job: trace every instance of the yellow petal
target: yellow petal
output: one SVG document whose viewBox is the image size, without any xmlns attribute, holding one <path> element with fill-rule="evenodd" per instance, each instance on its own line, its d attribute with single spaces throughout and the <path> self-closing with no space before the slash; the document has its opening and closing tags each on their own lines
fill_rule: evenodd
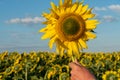
<svg viewBox="0 0 120 80">
<path fill-rule="evenodd" d="M 42 28 L 41 30 L 38 31 L 41 32 L 45 32 L 49 29 L 45 27 L 46 28 Z"/>
<path fill-rule="evenodd" d="M 69 13 L 71 8 L 68 7 L 66 10 L 67 13 Z"/>
<path fill-rule="evenodd" d="M 53 11 L 55 10 L 51 10 L 52 16 L 56 19 L 60 18 L 59 17 L 59 13 L 57 12 L 58 10 Z"/>
<path fill-rule="evenodd" d="M 87 46 L 85 42 L 86 41 L 84 41 L 81 39 L 79 39 L 79 41 L 80 45 L 84 48 L 87 48 Z"/>
<path fill-rule="evenodd" d="M 79 14 L 82 8 L 82 4 L 80 4 L 75 12 L 78 14 Z"/>
<path fill-rule="evenodd" d="M 60 9 L 58 9 L 56 10 L 57 14 L 59 14 L 60 17 Z"/>
<path fill-rule="evenodd" d="M 65 8 L 61 8 L 60 10 L 60 14 L 63 14 L 65 12 Z"/>
<path fill-rule="evenodd" d="M 71 3 L 72 5 L 72 0 L 64 0 L 64 4 L 70 5 Z"/>
<path fill-rule="evenodd" d="M 63 4 L 62 0 L 59 1 L 59 6 L 62 6 Z"/>
<path fill-rule="evenodd" d="M 57 9 L 57 6 L 52 2 L 51 1 L 51 6 L 54 11 Z"/>
<path fill-rule="evenodd" d="M 81 11 L 80 14 L 82 14 L 87 10 L 88 6 L 89 5 L 84 5 L 86 6 L 83 6 Z"/>
<path fill-rule="evenodd" d="M 45 39 L 50 38 L 54 35 L 55 35 L 55 30 L 53 29 L 54 30 L 50 30 L 45 33 L 41 38 L 41 39 Z"/>
<path fill-rule="evenodd" d="M 90 32 L 85 32 L 85 34 L 86 34 L 88 39 L 92 39 L 96 38 L 96 35 L 94 33 Z"/>
<path fill-rule="evenodd" d="M 79 41 L 78 44 L 79 50 L 82 50 L 82 47 Z"/>
<path fill-rule="evenodd" d="M 77 43 L 78 42 L 73 41 L 71 47 L 72 45 L 72 49 L 74 53 L 72 54 L 79 55 L 79 47 Z"/>
<path fill-rule="evenodd" d="M 99 24 L 98 20 L 87 20 L 86 22 L 89 24 L 94 24 L 92 23 L 96 24 Z"/>
<path fill-rule="evenodd" d="M 86 23 L 86 29 L 95 29 L 97 24 L 98 24 L 100 23 L 96 20 L 88 20 L 84 23 Z"/>
<path fill-rule="evenodd" d="M 45 21 L 41 23 L 47 25 L 51 23 L 50 21 Z"/>
<path fill-rule="evenodd" d="M 62 57 L 64 54 L 64 48 L 61 47 L 60 56 Z"/>
<path fill-rule="evenodd" d="M 45 12 L 41 15 L 47 19 L 49 19 L 51 16 L 51 14 L 45 13 Z"/>
<path fill-rule="evenodd" d="M 56 43 L 63 47 L 63 48 L 68 49 L 64 43 L 63 41 L 62 43 L 60 39 L 56 39 Z"/>
<path fill-rule="evenodd" d="M 82 16 L 84 20 L 85 19 L 91 18 L 95 17 L 95 14 L 91 14 L 87 15 L 84 15 Z"/>
<path fill-rule="evenodd" d="M 60 49 L 61 51 L 60 46 L 57 42 L 56 45 L 56 52 L 59 53 L 60 53 Z"/>
<path fill-rule="evenodd" d="M 57 19 L 56 19 L 52 17 L 49 19 L 52 23 L 56 23 Z"/>
<path fill-rule="evenodd" d="M 70 58 L 72 55 L 72 46 L 70 41 L 68 44 L 68 51 L 67 49 L 68 52 L 67 53 Z"/>
<path fill-rule="evenodd" d="M 91 14 L 92 8 L 89 8 L 86 13 L 89 14 Z"/>
<path fill-rule="evenodd" d="M 48 44 L 51 50 L 52 48 L 54 43 L 57 37 L 57 35 L 56 35 L 52 37 L 51 36 L 49 43 Z"/>
<path fill-rule="evenodd" d="M 60 54 L 60 56 L 63 56 L 64 52 L 65 49 L 59 44 L 59 41 L 58 43 L 56 39 L 56 52 Z"/>
<path fill-rule="evenodd" d="M 90 9 L 89 9 L 83 14 L 82 15 L 83 19 L 84 19 L 92 18 L 96 15 L 91 13 L 92 9 L 91 7 Z"/>
<path fill-rule="evenodd" d="M 39 29 L 39 32 L 45 32 L 54 28 L 56 26 L 54 25 L 49 24 L 44 28 L 43 27 L 40 31 Z"/>
<path fill-rule="evenodd" d="M 71 12 L 74 12 L 76 9 L 78 5 L 77 4 L 73 4 L 73 6 L 71 8 Z"/>
</svg>

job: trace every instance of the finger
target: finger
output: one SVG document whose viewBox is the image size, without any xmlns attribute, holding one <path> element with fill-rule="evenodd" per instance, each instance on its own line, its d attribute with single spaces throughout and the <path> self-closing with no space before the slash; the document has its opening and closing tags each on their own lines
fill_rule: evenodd
<svg viewBox="0 0 120 80">
<path fill-rule="evenodd" d="M 79 68 L 87 69 L 85 67 L 80 64 L 77 60 L 76 58 L 74 62 L 74 63 L 78 65 L 79 66 L 81 67 Z"/>
<path fill-rule="evenodd" d="M 77 77 L 75 75 L 71 75 L 71 80 L 76 80 Z"/>
<path fill-rule="evenodd" d="M 79 77 L 83 75 L 83 72 L 81 71 L 74 70 L 73 72 L 73 70 L 70 72 L 71 76 Z"/>
<path fill-rule="evenodd" d="M 70 68 L 74 69 L 72 70 L 77 70 L 82 68 L 82 66 L 78 63 L 72 62 L 70 63 L 69 64 Z"/>
<path fill-rule="evenodd" d="M 82 76 L 77 74 L 72 74 L 71 77 L 73 80 L 82 80 Z"/>
<path fill-rule="evenodd" d="M 71 77 L 71 80 L 75 80 L 75 77 Z"/>
<path fill-rule="evenodd" d="M 74 62 L 75 63 L 80 66 L 82 66 L 77 60 L 76 58 Z"/>
<path fill-rule="evenodd" d="M 69 62 L 70 69 L 71 67 L 74 71 L 74 69 L 78 69 L 79 67 L 76 63 L 72 62 L 70 64 Z"/>
<path fill-rule="evenodd" d="M 74 76 L 74 77 L 79 79 L 81 80 L 85 79 L 83 80 L 92 80 L 93 79 L 94 80 L 95 79 L 94 75 L 89 72 L 89 71 L 85 69 L 80 69 L 82 70 L 79 69 L 77 70 L 73 70 L 69 73 L 71 73 L 71 77 Z"/>
</svg>

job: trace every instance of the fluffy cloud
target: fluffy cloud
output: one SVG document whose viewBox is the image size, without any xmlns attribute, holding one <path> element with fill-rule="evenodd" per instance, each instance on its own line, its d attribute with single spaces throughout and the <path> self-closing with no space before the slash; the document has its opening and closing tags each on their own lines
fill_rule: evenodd
<svg viewBox="0 0 120 80">
<path fill-rule="evenodd" d="M 103 16 L 102 21 L 107 22 L 114 22 L 118 20 L 118 19 L 112 16 L 108 15 L 107 16 Z"/>
<path fill-rule="evenodd" d="M 112 4 L 114 5 L 110 5 L 107 7 L 95 7 L 94 10 L 97 11 L 103 11 L 110 10 L 118 12 L 120 12 L 120 4 Z"/>
<path fill-rule="evenodd" d="M 111 5 L 109 6 L 108 7 L 108 8 L 114 11 L 119 12 L 120 12 L 120 5 Z"/>
<path fill-rule="evenodd" d="M 42 17 L 33 17 L 35 18 L 30 17 L 26 17 L 24 18 L 14 18 L 7 21 L 5 22 L 7 23 L 11 23 L 12 24 L 17 23 L 28 24 L 32 24 L 30 23 L 34 24 L 32 23 L 36 24 L 40 23 L 46 20 Z"/>
<path fill-rule="evenodd" d="M 99 8 L 101 7 L 95 7 L 94 10 L 97 11 L 105 11 L 108 10 L 104 7 Z"/>
</svg>

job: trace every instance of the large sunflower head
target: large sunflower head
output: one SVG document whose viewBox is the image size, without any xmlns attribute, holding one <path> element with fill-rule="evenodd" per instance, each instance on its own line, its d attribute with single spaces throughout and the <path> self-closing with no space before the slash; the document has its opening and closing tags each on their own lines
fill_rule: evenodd
<svg viewBox="0 0 120 80">
<path fill-rule="evenodd" d="M 83 48 L 87 48 L 86 40 L 87 42 L 89 39 L 93 39 L 96 38 L 96 35 L 95 35 L 93 30 L 97 27 L 96 26 L 99 22 L 97 20 L 93 19 L 92 18 L 96 15 L 92 13 L 92 8 L 88 8 L 88 5 L 83 5 L 83 2 L 77 2 L 79 1 L 73 2 L 71 1 L 73 0 L 60 0 L 58 6 L 56 5 L 52 2 L 51 3 L 50 13 L 43 13 L 43 15 L 46 19 L 47 20 L 43 23 L 47 26 L 39 31 L 44 33 L 44 36 L 43 34 L 42 39 L 46 39 L 48 38 L 50 39 L 49 43 L 49 47 L 52 48 L 54 42 L 56 44 L 56 48 L 57 52 L 61 53 L 63 56 L 64 51 L 66 51 L 67 52 L 69 56 L 79 54 L 79 51 L 83 49 Z"/>
</svg>

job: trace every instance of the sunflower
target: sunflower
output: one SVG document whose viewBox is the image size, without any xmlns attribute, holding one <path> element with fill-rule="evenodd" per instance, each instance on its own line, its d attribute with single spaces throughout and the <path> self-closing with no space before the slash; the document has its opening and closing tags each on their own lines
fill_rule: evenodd
<svg viewBox="0 0 120 80">
<path fill-rule="evenodd" d="M 79 1 L 74 2 L 71 0 L 64 0 L 64 3 L 63 0 L 60 0 L 58 6 L 56 5 L 52 2 L 51 3 L 50 13 L 43 13 L 43 17 L 47 18 L 46 19 L 46 21 L 42 23 L 46 25 L 46 27 L 41 29 L 40 32 L 42 32 L 45 34 L 40 38 L 44 39 L 48 39 L 49 38 L 50 40 L 48 44 L 50 48 L 52 48 L 54 43 L 56 44 L 56 51 L 61 54 L 65 53 L 66 51 L 69 56 L 75 55 L 79 55 L 79 52 L 83 49 L 88 48 L 86 43 L 89 39 L 93 39 L 97 37 L 96 36 L 94 32 L 94 30 L 99 22 L 97 20 L 93 19 L 90 18 L 92 18 L 96 15 L 92 13 L 92 8 L 88 8 L 88 5 L 83 5 L 83 2 L 77 2 Z"/>
<path fill-rule="evenodd" d="M 120 80 L 118 73 L 115 71 L 106 71 L 104 75 L 103 73 L 102 79 L 105 80 Z"/>
<path fill-rule="evenodd" d="M 0 75 L 0 79 L 2 79 L 2 75 Z"/>
</svg>

